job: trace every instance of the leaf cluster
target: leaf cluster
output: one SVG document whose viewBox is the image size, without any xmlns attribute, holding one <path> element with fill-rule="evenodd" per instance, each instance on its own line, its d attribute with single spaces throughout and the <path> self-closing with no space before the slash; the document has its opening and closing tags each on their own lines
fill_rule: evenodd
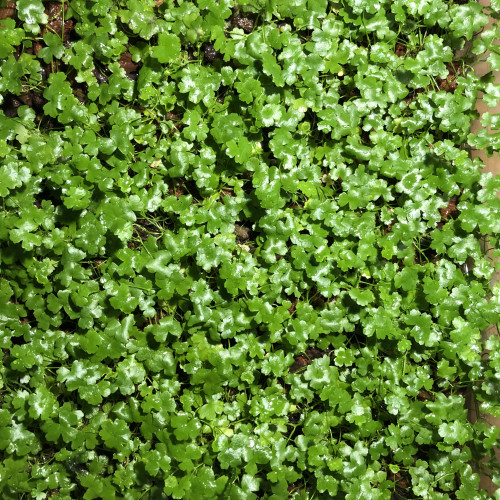
<svg viewBox="0 0 500 500">
<path fill-rule="evenodd" d="M 500 238 L 499 178 L 481 172 L 482 161 L 470 157 L 470 148 L 498 152 L 498 115 L 485 113 L 481 132 L 469 132 L 479 92 L 489 106 L 498 104 L 500 93 L 491 73 L 479 78 L 470 68 L 475 55 L 485 54 L 492 71 L 500 69 L 497 23 L 485 30 L 489 17 L 500 18 L 500 2 L 484 10 L 476 2 L 439 0 L 301 0 L 273 2 L 258 0 L 68 0 L 57 2 L 19 0 L 0 9 L 0 233 L 0 452 L 0 498 L 252 499 L 367 498 L 487 499 L 478 482 L 486 467 L 498 485 L 500 468 L 494 452 L 500 432 L 480 418 L 470 423 L 465 404 L 473 397 L 482 413 L 500 417 L 500 346 L 496 335 L 484 343 L 480 332 L 500 319 L 500 286 L 491 285 Z"/>
</svg>

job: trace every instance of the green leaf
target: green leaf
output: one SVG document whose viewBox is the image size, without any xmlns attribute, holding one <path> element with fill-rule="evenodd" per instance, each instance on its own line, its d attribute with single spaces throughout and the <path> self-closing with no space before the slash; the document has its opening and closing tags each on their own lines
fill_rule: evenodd
<svg viewBox="0 0 500 500">
<path fill-rule="evenodd" d="M 0 448 L 10 455 L 15 453 L 18 456 L 24 456 L 30 454 L 35 454 L 40 451 L 41 447 L 35 434 L 28 430 L 22 422 L 18 423 L 14 421 L 10 425 L 0 427 Z"/>
<path fill-rule="evenodd" d="M 463 445 L 472 438 L 472 430 L 469 423 L 465 422 L 455 421 L 451 423 L 444 423 L 440 425 L 438 431 L 440 436 L 443 437 L 445 443 L 449 444 L 453 444 L 458 442 L 461 445 Z"/>
<path fill-rule="evenodd" d="M 197 419 L 186 413 L 180 413 L 171 416 L 171 424 L 174 430 L 174 434 L 177 439 L 181 441 L 185 441 L 193 439 L 197 437 L 201 430 L 201 424 Z"/>
<path fill-rule="evenodd" d="M 58 407 L 56 397 L 46 388 L 42 386 L 34 393 L 29 396 L 28 400 L 30 408 L 29 410 L 29 414 L 32 418 L 37 419 L 39 418 L 45 421 L 57 411 Z"/>
<path fill-rule="evenodd" d="M 64 52 L 64 47 L 61 38 L 57 35 L 53 33 L 48 32 L 43 35 L 43 39 L 47 47 L 42 48 L 39 52 L 39 54 L 43 59 L 47 63 L 51 62 L 54 58 L 59 59 L 63 56 Z"/>
<path fill-rule="evenodd" d="M 426 313 L 422 313 L 413 309 L 407 317 L 406 322 L 409 325 L 414 327 L 410 331 L 410 335 L 420 344 L 428 347 L 437 346 L 441 337 L 441 333 L 436 328 L 432 321 L 432 317 Z"/>
<path fill-rule="evenodd" d="M 63 72 L 49 74 L 49 86 L 44 90 L 43 97 L 49 101 L 44 106 L 44 111 L 50 116 L 57 119 L 62 123 L 66 124 L 73 121 L 81 123 L 87 119 L 87 108 L 84 107 L 73 94 L 70 85 Z"/>
<path fill-rule="evenodd" d="M 20 166 L 17 162 L 5 160 L 0 167 L 0 196 L 4 197 L 8 195 L 9 191 L 19 187 L 30 180 L 31 174 L 28 168 L 24 166 Z"/>
<path fill-rule="evenodd" d="M 24 36 L 24 31 L 20 28 L 15 28 L 16 24 L 15 20 L 11 18 L 7 18 L 2 20 L 3 27 L 2 32 L 3 35 L 0 41 L 0 58 L 7 58 L 12 52 L 14 47 L 20 44 Z"/>
<path fill-rule="evenodd" d="M 200 418 L 208 420 L 212 420 L 216 418 L 216 415 L 220 414 L 223 410 L 224 406 L 223 401 L 213 400 L 207 403 L 200 408 L 199 413 Z"/>
<path fill-rule="evenodd" d="M 58 410 L 56 416 L 49 419 L 41 425 L 47 439 L 51 442 L 57 442 L 60 436 L 66 444 L 74 441 L 78 433 L 77 428 L 83 416 L 83 412 L 79 410 L 73 410 L 72 406 L 69 402 L 65 402 Z"/>
<path fill-rule="evenodd" d="M 453 5 L 448 12 L 452 20 L 450 27 L 458 38 L 464 36 L 469 40 L 472 38 L 473 34 L 485 26 L 488 22 L 488 16 L 484 14 L 482 5 L 472 2 L 470 2 L 465 5 Z"/>
<path fill-rule="evenodd" d="M 140 384 L 144 379 L 146 375 L 145 371 L 142 365 L 135 360 L 133 356 L 131 356 L 118 364 L 117 367 L 116 383 L 121 393 L 121 394 L 128 395 L 133 393 L 135 389 L 135 384 Z"/>
<path fill-rule="evenodd" d="M 16 4 L 18 18 L 25 22 L 26 29 L 37 35 L 40 31 L 39 23 L 45 25 L 49 19 L 48 18 L 44 11 L 44 6 L 41 0 L 19 0 Z"/>
<path fill-rule="evenodd" d="M 349 291 L 349 295 L 361 306 L 365 306 L 373 302 L 375 298 L 371 290 L 365 289 L 367 290 L 362 290 L 358 288 L 354 288 Z"/>
<path fill-rule="evenodd" d="M 142 458 L 145 464 L 146 471 L 152 476 L 157 476 L 160 469 L 164 472 L 169 472 L 170 468 L 171 459 L 168 455 L 168 452 L 165 444 L 161 443 L 157 443 L 154 450 L 150 450 L 142 454 Z"/>
<path fill-rule="evenodd" d="M 110 449 L 117 451 L 127 457 L 135 448 L 135 446 L 131 437 L 131 433 L 125 421 L 121 419 L 118 419 L 113 421 L 109 420 L 104 421 L 99 432 L 100 437 L 103 439 L 104 445 Z"/>
<path fill-rule="evenodd" d="M 171 62 L 177 59 L 180 55 L 181 50 L 181 46 L 179 38 L 175 35 L 171 33 L 167 33 L 163 32 L 158 35 L 158 45 L 151 48 L 151 55 L 158 60 L 162 64 Z"/>
<path fill-rule="evenodd" d="M 8 58 L 1 66 L 2 74 L 2 79 L 0 82 L 0 87 L 3 91 L 8 89 L 16 95 L 20 94 L 22 90 L 22 84 L 20 78 L 25 74 L 24 69 L 22 64 L 18 61 L 10 54 Z"/>
</svg>

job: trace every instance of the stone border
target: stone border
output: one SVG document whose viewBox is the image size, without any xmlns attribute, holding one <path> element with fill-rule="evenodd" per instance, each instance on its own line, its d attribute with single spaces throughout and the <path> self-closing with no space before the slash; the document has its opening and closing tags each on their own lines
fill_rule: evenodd
<svg viewBox="0 0 500 500">
<path fill-rule="evenodd" d="M 471 153 L 472 158 L 478 157 L 482 160 L 485 166 L 482 171 L 500 175 L 500 158 L 496 152 L 491 158 L 488 158 L 483 150 L 472 150 Z M 492 482 L 491 478 L 485 474 L 480 477 L 480 488 L 486 490 L 490 495 L 494 495 L 495 491 L 500 488 Z M 488 111 L 493 114 L 500 114 L 500 102 L 493 108 L 489 108 L 482 100 L 481 93 L 476 104 L 476 109 L 480 115 Z M 472 391 L 468 402 L 469 418 L 472 424 L 477 420 L 478 416 L 477 410 Z M 491 71 L 488 62 L 477 62 L 473 67 L 476 75 L 482 76 Z M 479 416 L 490 425 L 500 427 L 500 419 L 487 415 L 480 414 Z M 482 332 L 483 342 L 491 335 L 498 335 L 498 331 L 495 325 L 489 325 L 491 326 Z M 482 128 L 479 118 L 472 123 L 471 132 L 475 133 Z M 495 83 L 500 84 L 500 71 L 494 71 Z M 500 282 L 500 272 L 496 272 L 492 279 L 492 283 L 496 282 Z M 484 6 L 490 6 L 490 0 L 479 0 L 479 3 Z M 496 448 L 496 457 L 500 462 L 500 448 Z M 483 60 L 489 52 L 481 56 Z M 493 20 L 491 18 L 488 28 L 492 24 Z M 487 248 L 488 242 L 485 242 L 485 249 Z M 490 126 L 487 130 L 491 133 Z"/>
</svg>

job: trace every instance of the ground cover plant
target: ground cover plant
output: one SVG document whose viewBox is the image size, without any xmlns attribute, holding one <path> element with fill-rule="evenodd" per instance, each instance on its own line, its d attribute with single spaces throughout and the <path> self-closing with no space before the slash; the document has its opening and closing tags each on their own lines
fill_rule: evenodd
<svg viewBox="0 0 500 500">
<path fill-rule="evenodd" d="M 498 179 L 480 172 L 481 161 L 470 157 L 471 147 L 493 154 L 499 149 L 498 133 L 469 133 L 479 91 L 491 107 L 500 97 L 491 73 L 479 79 L 470 68 L 474 58 L 488 51 L 491 70 L 500 69 L 497 27 L 485 28 L 489 15 L 498 18 L 499 0 L 485 11 L 475 2 L 435 0 L 240 0 L 73 0 L 61 2 L 4 1 L 0 11 L 0 298 L 0 498 L 247 499 L 480 499 L 479 476 L 486 465 L 497 485 L 500 481 L 494 450 L 500 431 L 480 418 L 470 423 L 465 402 L 475 399 L 477 412 L 499 416 L 500 345 L 496 335 L 483 344 L 480 331 L 499 319 L 500 288 L 490 285 L 500 230 Z M 482 125 L 498 128 L 498 115 L 485 114 Z"/>
</svg>

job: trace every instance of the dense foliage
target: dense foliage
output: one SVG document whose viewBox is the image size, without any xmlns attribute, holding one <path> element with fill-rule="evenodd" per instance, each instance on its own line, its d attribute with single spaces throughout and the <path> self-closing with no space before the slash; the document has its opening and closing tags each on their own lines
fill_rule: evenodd
<svg viewBox="0 0 500 500">
<path fill-rule="evenodd" d="M 480 331 L 500 318 L 500 287 L 489 288 L 500 229 L 499 179 L 480 172 L 481 160 L 469 158 L 471 146 L 493 154 L 499 147 L 498 134 L 468 134 L 479 91 L 491 107 L 500 100 L 500 89 L 489 74 L 479 79 L 469 67 L 475 55 L 492 49 L 488 61 L 493 70 L 500 69 L 497 28 L 482 29 L 500 10 L 498 0 L 485 12 L 476 2 L 433 0 L 240 0 L 72 0 L 61 2 L 18 0 L 0 8 L 0 200 L 0 345 L 3 353 L 0 388 L 0 498 L 109 499 L 213 498 L 470 499 L 488 498 L 479 488 L 480 467 L 487 466 L 500 485 L 499 467 L 493 456 L 500 429 L 467 418 L 466 397 L 475 397 L 479 411 L 500 417 L 500 344 L 495 335 L 483 346 Z M 482 124 L 497 128 L 500 115 L 485 114 Z M 490 250 L 480 243 L 489 235 Z"/>
</svg>

